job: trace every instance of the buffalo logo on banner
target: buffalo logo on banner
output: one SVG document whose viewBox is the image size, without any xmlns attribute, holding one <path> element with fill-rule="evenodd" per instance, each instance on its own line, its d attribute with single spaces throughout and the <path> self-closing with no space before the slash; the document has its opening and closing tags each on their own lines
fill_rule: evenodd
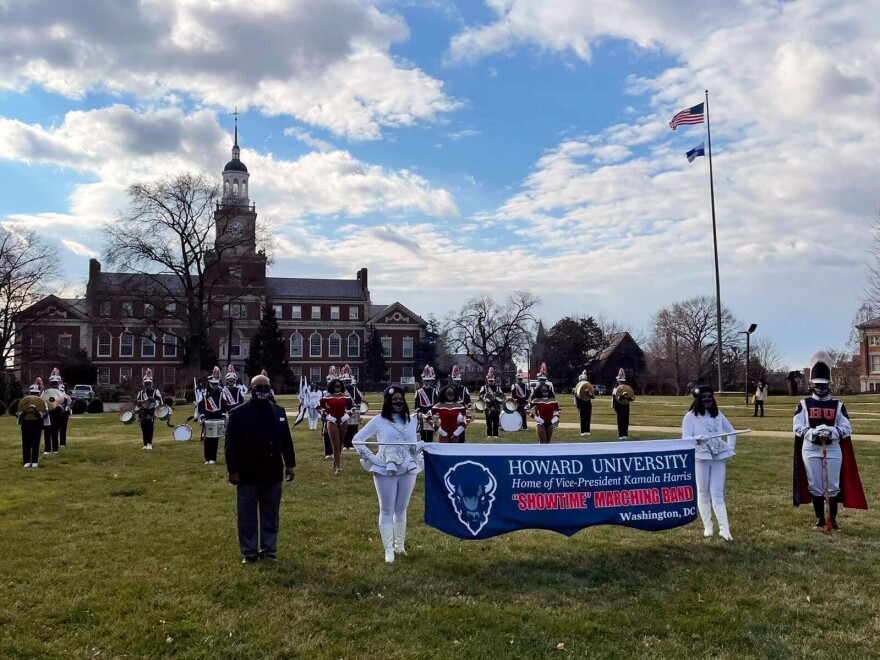
<svg viewBox="0 0 880 660">
<path fill-rule="evenodd" d="M 483 464 L 468 460 L 456 464 L 447 471 L 444 478 L 448 496 L 453 506 L 459 520 L 470 532 L 473 536 L 477 536 L 489 520 L 497 486 L 497 482 L 491 471 Z"/>
</svg>

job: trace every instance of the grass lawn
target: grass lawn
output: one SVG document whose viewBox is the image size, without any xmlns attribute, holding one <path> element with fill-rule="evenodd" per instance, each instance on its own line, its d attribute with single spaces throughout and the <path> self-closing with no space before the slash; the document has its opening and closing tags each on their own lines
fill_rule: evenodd
<svg viewBox="0 0 880 660">
<path fill-rule="evenodd" d="M 385 566 L 376 525 L 378 508 L 372 482 L 347 452 L 342 475 L 333 476 L 317 434 L 299 427 L 293 432 L 299 464 L 295 483 L 285 485 L 278 562 L 241 566 L 236 542 L 234 489 L 225 482 L 225 465 L 203 466 L 199 442 L 173 444 L 168 427 L 158 427 L 155 452 L 141 451 L 138 426 L 123 427 L 111 414 L 72 418 L 70 446 L 57 456 L 46 457 L 38 471 L 21 469 L 19 432 L 12 417 L 0 418 L 0 594 L 0 657 L 359 658 L 880 658 L 880 522 L 874 512 L 841 510 L 842 533 L 830 537 L 810 531 L 813 512 L 790 505 L 791 441 L 744 436 L 729 467 L 727 493 L 734 544 L 702 539 L 700 522 L 668 532 L 648 533 L 613 527 L 588 528 L 570 539 L 550 532 L 519 532 L 480 542 L 457 541 L 423 525 L 423 482 L 420 478 L 410 509 L 409 556 Z M 639 397 L 631 423 L 678 427 L 688 399 Z M 857 442 L 856 451 L 870 504 L 880 503 L 880 443 Z M 880 399 L 854 396 L 848 404 L 857 432 L 880 432 Z M 788 430 L 794 399 L 780 398 L 768 402 L 767 428 Z M 737 427 L 752 424 L 751 410 L 725 407 Z M 597 422 L 612 423 L 609 398 L 601 397 L 595 408 Z M 576 420 L 569 396 L 563 396 L 564 421 Z M 576 430 L 559 429 L 553 440 L 578 440 Z M 590 440 L 611 440 L 617 433 L 598 430 Z M 467 435 L 474 441 L 483 429 L 476 425 Z M 517 441 L 533 441 L 522 432 Z"/>
</svg>

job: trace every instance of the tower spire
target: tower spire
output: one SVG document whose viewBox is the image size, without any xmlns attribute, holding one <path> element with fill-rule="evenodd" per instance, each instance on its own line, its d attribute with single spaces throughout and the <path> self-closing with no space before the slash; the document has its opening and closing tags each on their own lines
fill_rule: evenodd
<svg viewBox="0 0 880 660">
<path fill-rule="evenodd" d="M 236 105 L 233 113 L 231 113 L 234 117 L 234 123 L 235 127 L 234 132 L 234 147 L 238 148 L 238 137 L 237 120 L 238 116 L 237 107 Z"/>
</svg>

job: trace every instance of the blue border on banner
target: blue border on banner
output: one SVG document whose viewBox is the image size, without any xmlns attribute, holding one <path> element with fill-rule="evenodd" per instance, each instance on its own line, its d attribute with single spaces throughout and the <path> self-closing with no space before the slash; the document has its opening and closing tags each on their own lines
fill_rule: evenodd
<svg viewBox="0 0 880 660">
<path fill-rule="evenodd" d="M 603 524 L 618 525 L 649 531 L 659 531 L 686 525 L 697 519 L 694 442 L 685 440 L 660 440 L 622 443 L 535 445 L 508 444 L 486 445 L 426 445 L 425 450 L 425 524 L 461 539 L 483 539 L 522 529 L 546 529 L 570 536 L 586 527 Z"/>
</svg>

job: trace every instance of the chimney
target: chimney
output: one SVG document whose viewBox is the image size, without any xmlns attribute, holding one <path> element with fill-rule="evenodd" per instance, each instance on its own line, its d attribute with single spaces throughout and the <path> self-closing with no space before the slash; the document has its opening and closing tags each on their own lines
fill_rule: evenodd
<svg viewBox="0 0 880 660">
<path fill-rule="evenodd" d="M 357 271 L 357 280 L 360 284 L 361 288 L 366 292 L 368 291 L 368 269 L 365 267 Z"/>
<path fill-rule="evenodd" d="M 101 265 L 99 261 L 92 257 L 89 261 L 89 281 L 93 280 L 101 271 Z"/>
</svg>

